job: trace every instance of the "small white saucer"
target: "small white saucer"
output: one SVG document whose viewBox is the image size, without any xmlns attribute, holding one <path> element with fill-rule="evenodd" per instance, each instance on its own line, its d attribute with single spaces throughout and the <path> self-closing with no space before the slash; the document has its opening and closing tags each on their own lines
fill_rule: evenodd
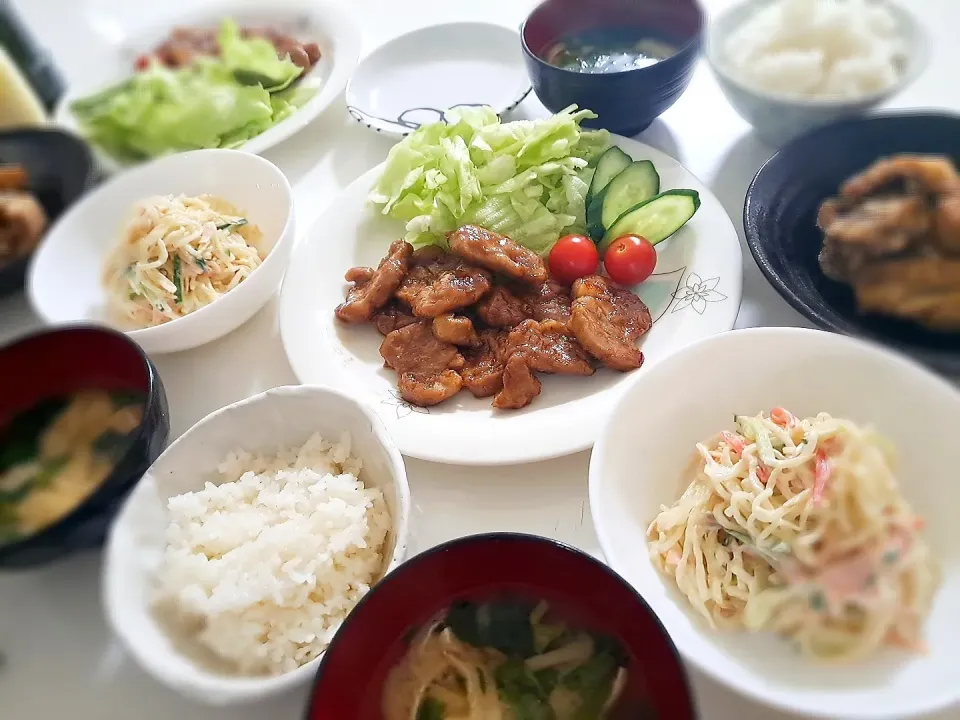
<svg viewBox="0 0 960 720">
<path fill-rule="evenodd" d="M 517 32 L 499 25 L 470 22 L 461 22 L 431 26 L 400 36 L 378 48 L 362 61 L 346 88 L 346 99 L 349 112 L 357 121 L 378 132 L 399 137 L 409 134 L 423 124 L 444 120 L 446 111 L 454 107 L 488 105 L 500 114 L 514 109 L 531 90 L 522 55 L 520 38 Z"/>
</svg>

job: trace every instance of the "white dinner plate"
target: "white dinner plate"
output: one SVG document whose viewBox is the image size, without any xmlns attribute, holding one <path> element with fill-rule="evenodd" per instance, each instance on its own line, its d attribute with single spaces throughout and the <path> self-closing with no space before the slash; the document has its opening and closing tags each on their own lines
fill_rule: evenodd
<svg viewBox="0 0 960 720">
<path fill-rule="evenodd" d="M 603 369 L 590 377 L 542 376 L 543 391 L 526 409 L 507 411 L 493 410 L 490 399 L 477 399 L 465 391 L 445 403 L 431 408 L 414 407 L 399 398 L 394 371 L 385 369 L 378 349 L 383 338 L 371 325 L 347 325 L 336 320 L 333 312 L 345 297 L 344 271 L 353 266 L 377 266 L 391 241 L 403 234 L 403 224 L 380 214 L 367 203 L 367 195 L 384 168 L 379 165 L 351 184 L 298 243 L 281 291 L 280 322 L 283 343 L 293 369 L 302 383 L 331 385 L 372 405 L 383 421 L 403 454 L 423 459 L 454 464 L 488 465 L 511 464 L 540 460 L 591 448 L 602 424 L 634 373 L 621 373 Z M 659 244 L 656 274 L 635 290 L 650 308 L 655 323 L 640 345 L 648 363 L 653 363 L 686 344 L 733 328 L 739 308 L 742 282 L 741 249 L 736 230 L 716 197 L 697 179 L 666 154 L 633 140 L 617 137 L 614 142 L 635 158 L 654 161 L 664 189 L 687 188 L 699 191 L 702 204 L 694 218 L 673 237 Z"/>
<path fill-rule="evenodd" d="M 521 39 L 516 31 L 499 25 L 474 22 L 462 22 L 430 26 L 402 35 L 381 46 L 362 61 L 347 86 L 346 95 L 348 110 L 354 119 L 371 129 L 390 136 L 401 137 L 411 133 L 423 124 L 444 120 L 447 109 L 466 106 L 488 106 L 501 114 L 515 108 L 530 92 L 531 86 L 522 56 Z"/>
<path fill-rule="evenodd" d="M 135 33 L 121 43 L 115 51 L 115 71 L 112 75 L 90 78 L 78 87 L 71 88 L 58 105 L 55 116 L 57 122 L 77 133 L 80 127 L 69 109 L 71 102 L 118 82 L 131 75 L 136 57 L 160 44 L 175 27 L 217 28 L 222 19 L 229 17 L 242 26 L 268 27 L 282 31 L 304 42 L 317 42 L 321 51 L 321 60 L 298 81 L 302 86 L 316 89 L 314 95 L 292 115 L 237 148 L 257 155 L 298 133 L 340 96 L 358 63 L 361 47 L 361 33 L 351 14 L 337 0 L 271 0 L 268 4 L 258 0 L 223 0 L 207 4 L 188 14 L 175 16 L 152 26 L 150 30 Z M 93 147 L 102 168 L 107 171 L 117 171 L 121 166 L 117 160 Z"/>
</svg>

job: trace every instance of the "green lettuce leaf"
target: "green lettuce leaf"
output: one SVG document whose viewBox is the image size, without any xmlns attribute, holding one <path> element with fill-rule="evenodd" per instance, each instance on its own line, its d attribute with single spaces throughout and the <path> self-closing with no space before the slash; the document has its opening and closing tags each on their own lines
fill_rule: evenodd
<svg viewBox="0 0 960 720">
<path fill-rule="evenodd" d="M 548 118 L 502 123 L 490 107 L 456 109 L 448 114 L 449 123 L 426 124 L 391 149 L 384 171 L 368 198 L 383 213 L 406 223 L 406 240 L 416 245 L 445 244 L 445 233 L 470 222 L 506 235 L 541 254 L 547 252 L 562 234 L 584 231 L 585 199 L 594 160 L 611 144 L 606 131 L 585 131 L 579 126 L 583 119 L 596 117 L 592 112 L 571 107 Z"/>
<path fill-rule="evenodd" d="M 243 38 L 239 28 L 233 20 L 227 19 L 222 22 L 217 38 L 222 62 L 239 83 L 246 85 L 259 85 L 268 92 L 277 92 L 290 86 L 302 74 L 302 69 L 291 61 L 289 57 L 279 58 L 274 45 L 264 38 L 259 37 Z"/>
<path fill-rule="evenodd" d="M 120 161 L 131 162 L 191 149 L 236 147 L 265 131 L 294 112 L 312 92 L 289 86 L 302 71 L 287 58 L 279 59 L 270 43 L 260 38 L 242 39 L 234 22 L 228 20 L 222 25 L 219 36 L 222 47 L 222 57 L 202 57 L 188 67 L 172 70 L 157 63 L 120 84 L 73 103 L 71 109 L 83 133 L 89 140 Z"/>
</svg>

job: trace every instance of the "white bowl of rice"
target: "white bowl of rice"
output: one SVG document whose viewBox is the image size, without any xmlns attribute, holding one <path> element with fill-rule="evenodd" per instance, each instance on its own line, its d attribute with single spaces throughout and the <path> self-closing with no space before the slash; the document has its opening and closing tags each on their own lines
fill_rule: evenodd
<svg viewBox="0 0 960 720">
<path fill-rule="evenodd" d="M 224 408 L 204 418 L 166 449 L 132 492 L 112 528 L 106 548 L 102 590 L 107 620 L 133 658 L 153 677 L 184 696 L 209 705 L 228 705 L 256 700 L 310 682 L 320 657 L 346 616 L 374 583 L 403 561 L 407 544 L 409 489 L 402 457 L 373 412 L 337 391 L 317 386 L 278 387 Z"/>
<path fill-rule="evenodd" d="M 250 319 L 280 287 L 296 237 L 293 191 L 282 171 L 266 159 L 242 151 L 217 149 L 193 151 L 167 156 L 115 176 L 68 209 L 49 230 L 32 259 L 26 288 L 37 315 L 52 324 L 87 322 L 106 324 L 125 332 L 148 353 L 168 353 L 190 349 L 217 340 Z"/>
<path fill-rule="evenodd" d="M 786 711 L 836 720 L 902 720 L 949 708 L 960 701 L 956 654 L 960 641 L 960 528 L 956 518 L 960 494 L 952 429 L 960 428 L 960 390 L 929 370 L 882 347 L 842 335 L 797 328 L 755 328 L 724 333 L 692 345 L 639 372 L 601 430 L 589 463 L 590 510 L 607 563 L 642 594 L 687 662 L 736 692 Z"/>
<path fill-rule="evenodd" d="M 904 7 L 891 0 L 745 0 L 713 17 L 705 39 L 705 55 L 722 89 L 737 113 L 752 125 L 760 140 L 776 148 L 819 126 L 861 114 L 893 97 L 913 82 L 928 65 L 928 37 L 916 18 Z"/>
</svg>

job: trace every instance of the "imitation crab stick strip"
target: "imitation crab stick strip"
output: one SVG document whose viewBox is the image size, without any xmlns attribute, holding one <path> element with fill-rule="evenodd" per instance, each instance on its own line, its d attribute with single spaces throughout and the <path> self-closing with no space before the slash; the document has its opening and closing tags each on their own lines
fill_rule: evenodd
<svg viewBox="0 0 960 720">
<path fill-rule="evenodd" d="M 815 476 L 812 497 L 812 501 L 816 506 L 821 502 L 831 475 L 832 470 L 828 456 L 824 450 L 819 449 L 816 451 L 815 468 Z"/>
</svg>

